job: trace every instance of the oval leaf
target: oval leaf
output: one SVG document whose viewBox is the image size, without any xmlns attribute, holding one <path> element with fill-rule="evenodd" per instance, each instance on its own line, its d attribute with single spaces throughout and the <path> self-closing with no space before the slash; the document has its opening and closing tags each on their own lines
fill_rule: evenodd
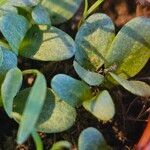
<svg viewBox="0 0 150 150">
<path fill-rule="evenodd" d="M 114 26 L 111 20 L 107 15 L 98 13 L 89 17 L 85 22 L 80 28 L 77 34 L 75 39 L 76 47 L 76 52 L 75 57 L 78 62 L 84 67 L 87 69 L 94 70 L 96 70 L 104 63 L 105 57 L 107 53 L 111 43 L 114 38 L 115 34 L 114 33 Z"/>
<path fill-rule="evenodd" d="M 43 25 L 50 25 L 51 23 L 49 14 L 45 8 L 43 6 L 39 5 L 35 7 L 32 12 L 32 17 L 36 24 Z"/>
<path fill-rule="evenodd" d="M 15 69 L 12 69 L 7 73 L 3 83 L 1 87 L 1 96 L 3 101 L 3 105 L 6 112 L 9 116 L 10 118 L 12 113 L 13 107 L 13 100 L 14 98 L 17 94 L 21 86 L 22 82 L 22 72 L 17 68 L 13 68 Z"/>
<path fill-rule="evenodd" d="M 27 100 L 23 114 L 21 120 L 18 133 L 17 140 L 18 143 L 22 143 L 26 140 L 29 135 L 33 130 L 37 121 L 43 106 L 46 94 L 46 81 L 44 76 L 39 72 L 35 70 L 28 70 L 23 72 L 24 74 L 29 73 L 36 73 L 37 75 L 36 79 L 28 97 Z"/>
<path fill-rule="evenodd" d="M 132 93 L 139 96 L 146 97 L 150 97 L 150 86 L 147 84 L 143 82 L 139 81 L 129 81 L 122 78 L 118 76 L 113 73 L 110 73 L 110 74 L 113 78 L 114 79 L 122 86 L 127 90 Z"/>
<path fill-rule="evenodd" d="M 42 3 L 41 4 L 49 11 L 51 20 L 52 22 L 52 24 L 59 24 L 64 22 L 68 20 L 72 17 L 73 17 L 73 16 L 79 7 L 82 0 L 42 0 Z"/>
<path fill-rule="evenodd" d="M 78 149 L 81 150 L 107 150 L 109 149 L 102 134 L 96 129 L 92 127 L 90 127 L 82 131 L 79 137 L 78 145 Z"/>
<path fill-rule="evenodd" d="M 142 17 L 137 17 L 126 24 L 119 32 L 112 44 L 109 50 L 108 54 L 106 58 L 110 65 L 106 65 L 107 68 L 108 66 L 116 64 L 117 66 L 117 71 L 116 69 L 115 73 L 125 78 L 133 77 L 134 76 L 144 67 L 150 56 L 150 19 Z"/>
<path fill-rule="evenodd" d="M 108 121 L 113 118 L 113 117 L 115 113 L 115 107 L 112 99 L 109 93 L 107 93 L 109 92 L 105 90 L 101 92 L 97 95 L 97 96 L 88 101 L 85 101 L 83 104 L 84 108 L 88 111 L 90 112 L 96 117 L 100 120 L 104 121 Z"/>
<path fill-rule="evenodd" d="M 64 131 L 71 127 L 74 123 L 76 118 L 76 110 L 68 104 L 65 102 L 60 100 L 51 90 L 52 89 L 48 89 L 46 99 L 38 120 L 36 124 L 36 130 L 42 132 L 51 133 L 55 133 Z M 31 89 L 29 88 L 20 92 L 16 97 L 14 101 L 14 103 L 13 116 L 15 120 L 19 121 L 22 113 L 28 96 Z"/>
<path fill-rule="evenodd" d="M 57 75 L 53 78 L 51 82 L 51 86 L 55 93 L 63 100 L 69 104 L 74 107 L 79 105 L 84 101 L 90 99 L 92 97 L 92 93 L 91 92 L 90 87 L 83 82 L 75 79 L 71 77 L 64 74 L 61 74 Z"/>
<path fill-rule="evenodd" d="M 27 19 L 22 16 L 15 14 L 11 13 L 13 14 L 8 14 L 4 16 L 3 15 L 0 19 L 0 30 L 8 42 L 12 49 L 17 55 L 18 53 L 19 46 L 25 35 L 29 27 L 29 23 L 28 23 Z"/>
<path fill-rule="evenodd" d="M 93 72 L 89 71 L 85 69 L 81 66 L 75 61 L 74 62 L 74 68 L 76 72 L 82 80 L 89 84 L 89 85 L 96 86 L 100 85 L 104 80 L 104 76 L 100 74 Z"/>
<path fill-rule="evenodd" d="M 59 61 L 71 58 L 74 55 L 75 51 L 75 45 L 73 39 L 68 35 L 64 32 L 55 27 L 51 27 L 49 30 L 44 32 L 43 35 L 43 41 L 39 49 L 36 53 L 31 53 L 32 56 L 29 58 L 45 61 Z"/>
</svg>

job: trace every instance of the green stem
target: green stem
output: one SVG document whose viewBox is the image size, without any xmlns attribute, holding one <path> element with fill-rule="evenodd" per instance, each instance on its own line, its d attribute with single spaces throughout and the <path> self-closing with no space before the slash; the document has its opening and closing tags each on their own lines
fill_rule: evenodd
<svg viewBox="0 0 150 150">
<path fill-rule="evenodd" d="M 31 134 L 35 144 L 36 148 L 36 150 L 43 150 L 43 145 L 42 141 L 40 137 L 36 131 L 33 131 Z"/>
<path fill-rule="evenodd" d="M 105 0 L 97 0 L 97 2 L 96 2 L 91 6 L 87 12 L 87 16 L 90 15 L 101 3 Z"/>
</svg>

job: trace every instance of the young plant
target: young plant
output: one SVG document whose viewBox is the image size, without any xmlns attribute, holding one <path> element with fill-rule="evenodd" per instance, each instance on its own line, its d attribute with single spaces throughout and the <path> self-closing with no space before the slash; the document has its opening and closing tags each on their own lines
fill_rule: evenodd
<svg viewBox="0 0 150 150">
<path fill-rule="evenodd" d="M 70 1 L 64 1 L 60 0 L 54 1 L 48 0 L 44 1 L 36 0 L 27 1 L 21 0 L 9 0 L 0 2 L 0 31 L 2 35 L 0 41 L 0 85 L 1 89 L 0 100 L 0 105 L 4 107 L 5 110 L 9 117 L 14 118 L 19 124 L 19 128 L 17 138 L 17 142 L 20 144 L 24 142 L 28 137 L 31 134 L 34 139 L 36 145 L 42 145 L 36 132 L 39 131 L 50 133 L 54 133 L 63 131 L 69 128 L 74 123 L 76 116 L 76 110 L 66 103 L 60 100 L 52 90 L 47 88 L 46 81 L 44 75 L 37 70 L 33 70 L 35 69 L 21 71 L 21 70 L 17 68 L 17 56 L 21 56 L 42 61 L 60 61 L 68 59 L 72 57 L 75 53 L 75 43 L 73 39 L 67 34 L 59 29 L 53 26 L 54 24 L 58 24 L 68 20 L 72 17 L 77 10 L 82 0 Z M 33 86 L 29 88 L 22 89 L 22 84 L 23 76 L 27 74 L 33 74 L 35 77 L 36 75 Z M 61 119 L 61 124 L 59 123 Z"/>
<path fill-rule="evenodd" d="M 131 80 L 130 81 L 126 80 L 136 75 L 145 65 L 150 57 L 150 31 L 148 30 L 150 27 L 150 19 L 143 17 L 138 17 L 128 22 L 119 32 L 115 37 L 114 25 L 111 20 L 107 15 L 98 13 L 92 15 L 86 19 L 84 24 L 80 27 L 75 39 L 76 49 L 74 65 L 74 68 L 76 72 L 82 80 L 82 84 L 89 84 L 89 89 L 91 89 L 91 92 L 86 90 L 88 88 L 82 87 L 81 91 L 80 89 L 79 81 L 72 78 L 66 75 L 57 75 L 53 78 L 51 82 L 51 86 L 55 93 L 64 101 L 72 104 L 71 99 L 78 104 L 82 105 L 87 110 L 100 120 L 105 121 L 112 119 L 115 113 L 115 107 L 112 99 L 109 93 L 109 89 L 114 86 L 119 84 L 127 90 L 132 93 L 139 96 L 147 98 L 150 97 L 150 86 L 144 82 Z M 97 93 L 92 93 L 93 86 L 95 86 L 99 89 Z"/>
<path fill-rule="evenodd" d="M 1 89 L 0 100 L 7 114 L 19 123 L 19 128 L 17 138 L 19 144 L 23 143 L 31 133 L 37 146 L 42 150 L 42 145 L 39 137 L 36 132 L 55 133 L 61 132 L 68 129 L 74 124 L 76 117 L 76 107 L 82 106 L 100 120 L 105 122 L 113 118 L 115 111 L 115 107 L 109 89 L 114 85 L 119 84 L 132 93 L 144 97 L 150 97 L 150 86 L 143 82 L 139 81 L 126 80 L 134 76 L 144 67 L 150 56 L 150 19 L 142 17 L 135 18 L 126 24 L 115 37 L 115 31 L 114 26 L 111 20 L 107 15 L 99 13 L 94 14 L 87 18 L 79 30 L 74 41 L 70 36 L 52 25 L 61 23 L 72 17 L 78 8 L 81 0 L 45 0 L 41 1 L 37 0 L 32 1 L 16 0 L 9 0 L 5 3 L 0 3 L 0 29 L 2 36 L 0 43 L 0 83 Z M 46 87 L 46 80 L 43 74 L 37 70 L 33 69 L 21 71 L 17 66 L 17 56 L 21 56 L 42 61 L 60 61 L 68 59 L 75 55 L 74 69 L 83 81 L 77 80 L 67 75 L 61 74 L 54 76 L 51 82 L 52 89 Z M 96 129 L 89 129 L 88 132 L 84 132 L 79 139 L 79 149 L 87 148 L 82 140 L 93 133 L 97 140 L 94 146 L 98 148 L 103 140 L 101 135 Z M 23 76 L 32 73 L 35 77 L 32 87 L 23 88 L 22 84 Z M 97 88 L 98 92 L 93 92 L 93 86 Z M 87 144 L 89 148 L 91 146 Z"/>
</svg>

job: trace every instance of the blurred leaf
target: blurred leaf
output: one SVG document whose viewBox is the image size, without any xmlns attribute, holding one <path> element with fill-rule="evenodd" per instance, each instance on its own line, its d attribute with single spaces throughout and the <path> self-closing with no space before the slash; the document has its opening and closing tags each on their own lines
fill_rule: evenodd
<svg viewBox="0 0 150 150">
<path fill-rule="evenodd" d="M 116 64 L 117 66 L 117 71 L 116 69 L 115 73 L 125 78 L 127 78 L 135 76 L 145 65 L 150 57 L 150 19 L 148 18 L 142 17 L 138 17 L 130 21 L 121 29 L 116 37 L 113 42 L 108 52 L 107 58 L 106 58 L 110 65 L 104 65 L 107 67 L 111 67 L 109 66 Z"/>
<path fill-rule="evenodd" d="M 13 68 L 17 67 L 17 59 L 16 55 L 7 48 L 6 48 L 7 46 L 1 42 L 0 43 L 0 64 L 1 62 L 0 69 L 0 87 L 1 89 L 1 85 L 7 72 L 8 71 Z M 2 106 L 2 102 L 1 93 L 0 94 L 0 106 Z"/>
<path fill-rule="evenodd" d="M 50 25 L 51 23 L 50 16 L 47 10 L 42 6 L 41 5 L 37 5 L 33 10 L 32 13 L 32 17 L 36 24 L 43 25 Z"/>
<path fill-rule="evenodd" d="M 37 25 L 33 25 L 28 31 L 25 36 L 20 45 L 19 52 L 20 55 L 28 58 L 32 57 L 39 49 L 42 43 L 43 36 L 43 32 L 41 31 Z"/>
<path fill-rule="evenodd" d="M 82 80 L 89 84 L 89 85 L 96 86 L 100 85 L 104 80 L 104 76 L 98 73 L 92 72 L 85 69 L 81 66 L 75 61 L 74 62 L 74 68 L 76 72 Z"/>
<path fill-rule="evenodd" d="M 91 90 L 89 86 L 83 82 L 75 79 L 67 75 L 63 74 L 59 74 L 55 76 L 54 76 L 52 80 L 51 81 L 51 86 L 54 91 L 58 96 L 59 97 L 63 100 L 69 104 L 74 107 L 79 105 L 84 101 L 91 99 L 92 95 Z"/>
<path fill-rule="evenodd" d="M 81 150 L 109 150 L 109 147 L 108 147 L 102 134 L 96 129 L 92 127 L 90 127 L 82 131 L 79 137 L 78 145 L 78 149 Z"/>
<path fill-rule="evenodd" d="M 0 7 L 0 16 L 2 16 L 8 14 L 13 13 L 17 14 L 17 8 L 13 7 L 10 3 L 4 0 L 6 2 L 3 3 L 3 0 L 2 1 L 3 6 L 2 4 Z M 1 2 L 0 1 L 0 3 L 1 3 Z"/>
<path fill-rule="evenodd" d="M 129 81 L 122 78 L 114 74 L 115 73 L 110 73 L 111 76 L 122 86 L 127 90 L 132 93 L 139 96 L 146 97 L 150 97 L 150 86 L 147 84 L 143 82 L 139 81 Z"/>
<path fill-rule="evenodd" d="M 113 117 L 115 113 L 115 107 L 112 99 L 109 93 L 107 93 L 109 92 L 105 90 L 101 92 L 96 96 L 90 100 L 89 101 L 85 101 L 83 104 L 84 108 L 90 112 L 96 117 L 100 120 L 104 121 L 108 121 L 113 118 Z"/>
<path fill-rule="evenodd" d="M 80 28 L 77 34 L 75 39 L 76 47 L 77 50 L 76 51 L 75 57 L 78 62 L 84 67 L 87 69 L 94 70 L 94 71 L 98 69 L 104 62 L 105 60 L 106 62 L 105 57 L 111 44 L 113 39 L 114 39 L 115 34 L 114 33 L 114 26 L 111 20 L 107 15 L 98 13 L 96 14 L 94 14 L 88 18 L 85 22 Z"/>
<path fill-rule="evenodd" d="M 10 45 L 13 51 L 17 54 L 18 54 L 18 50 L 19 46 L 25 35 L 29 27 L 29 24 L 27 20 L 22 16 L 15 14 L 11 13 L 13 14 L 9 14 L 1 17 L 0 20 L 0 29 L 2 33 Z"/>
<path fill-rule="evenodd" d="M 0 3 L 0 7 L 4 5 L 7 1 L 8 0 L 1 0 Z"/>
<path fill-rule="evenodd" d="M 0 50 L 1 50 L 3 54 L 1 56 L 3 57 L 0 58 L 2 61 L 2 65 L 0 67 L 0 78 L 6 74 L 7 72 L 8 71 L 13 68 L 17 67 L 17 56 L 10 50 L 2 46 L 0 46 Z"/>
<path fill-rule="evenodd" d="M 17 138 L 17 142 L 20 144 L 24 142 L 33 130 L 41 112 L 44 102 L 46 94 L 46 82 L 45 78 L 39 71 L 35 70 L 27 70 L 22 73 L 24 74 L 29 74 L 33 73 L 38 75 L 37 76 L 33 86 L 27 99 L 21 120 L 20 124 Z"/>
<path fill-rule="evenodd" d="M 17 94 L 21 86 L 22 82 L 22 73 L 18 68 L 14 68 L 7 72 L 6 76 L 3 83 L 1 87 L 1 96 L 3 101 L 3 105 L 6 112 L 9 116 L 10 118 L 12 113 L 13 107 L 13 100 L 14 98 Z"/>
<path fill-rule="evenodd" d="M 40 1 L 41 0 L 9 0 L 9 3 L 13 5 L 13 6 L 22 7 L 32 7 L 37 5 Z"/>
<path fill-rule="evenodd" d="M 48 89 L 46 99 L 38 120 L 38 121 L 36 124 L 36 130 L 42 132 L 51 133 L 55 133 L 64 131 L 71 127 L 75 121 L 76 115 L 76 110 L 68 104 L 65 102 L 59 99 L 51 90 L 52 89 Z M 14 109 L 13 116 L 16 121 L 19 121 L 25 105 L 28 94 L 29 96 L 30 88 L 29 88 L 20 92 L 17 96 L 14 101 Z"/>
<path fill-rule="evenodd" d="M 73 16 L 78 9 L 80 5 L 82 0 L 42 0 L 41 4 L 49 11 L 51 20 L 52 22 L 52 24 L 59 24 L 64 22 L 68 20 L 73 17 Z"/>
<path fill-rule="evenodd" d="M 71 58 L 74 55 L 75 51 L 75 44 L 72 38 L 64 32 L 55 27 L 51 27 L 49 30 L 44 32 L 43 35 L 43 42 L 40 47 L 36 54 L 30 54 L 33 55 L 29 58 L 31 58 L 44 61 L 59 61 Z"/>
<path fill-rule="evenodd" d="M 54 143 L 51 149 L 49 150 L 60 150 L 64 149 L 71 150 L 72 146 L 72 144 L 70 142 L 66 141 L 60 141 L 55 143 Z"/>
</svg>

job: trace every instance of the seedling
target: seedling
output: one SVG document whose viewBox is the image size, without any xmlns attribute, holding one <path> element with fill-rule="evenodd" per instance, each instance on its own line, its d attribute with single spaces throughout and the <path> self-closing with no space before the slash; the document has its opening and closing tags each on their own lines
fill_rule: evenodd
<svg viewBox="0 0 150 150">
<path fill-rule="evenodd" d="M 13 0 L 0 3 L 0 30 L 3 35 L 0 42 L 0 83 L 1 89 L 0 100 L 8 116 L 12 118 L 19 123 L 19 128 L 17 138 L 17 143 L 22 144 L 28 137 L 31 134 L 38 148 L 43 150 L 41 141 L 37 133 L 38 131 L 48 133 L 56 133 L 64 131 L 71 127 L 74 123 L 76 119 L 76 108 L 82 106 L 96 117 L 100 121 L 106 122 L 112 119 L 115 114 L 115 106 L 109 89 L 119 84 L 132 93 L 142 97 L 150 97 L 150 86 L 143 82 L 137 81 L 127 80 L 136 75 L 146 64 L 150 56 L 150 19 L 142 17 L 138 17 L 130 21 L 121 29 L 119 33 L 115 36 L 115 29 L 111 19 L 106 14 L 97 13 L 87 17 L 102 1 L 97 1 L 88 11 L 87 2 L 86 5 L 84 21 L 77 33 L 75 41 L 67 34 L 54 26 L 71 18 L 79 7 L 81 0 L 65 0 L 66 6 L 63 0 L 45 0 L 41 1 L 37 0 L 32 1 Z M 52 81 L 47 88 L 45 76 L 37 70 L 33 69 L 21 71 L 17 66 L 17 56 L 21 56 L 41 61 L 62 61 L 75 56 L 73 65 L 76 72 L 82 80 L 75 79 L 65 74 L 59 74 L 53 77 Z M 100 140 L 104 141 L 100 133 L 94 129 L 90 129 L 82 133 L 79 139 L 79 150 L 87 149 L 85 143 L 89 134 L 95 134 L 97 141 L 93 146 L 97 149 L 102 145 Z M 34 74 L 36 77 L 33 86 L 29 88 L 23 88 L 22 84 L 23 76 L 28 74 Z M 93 93 L 93 87 L 97 87 L 98 91 Z"/>
</svg>

